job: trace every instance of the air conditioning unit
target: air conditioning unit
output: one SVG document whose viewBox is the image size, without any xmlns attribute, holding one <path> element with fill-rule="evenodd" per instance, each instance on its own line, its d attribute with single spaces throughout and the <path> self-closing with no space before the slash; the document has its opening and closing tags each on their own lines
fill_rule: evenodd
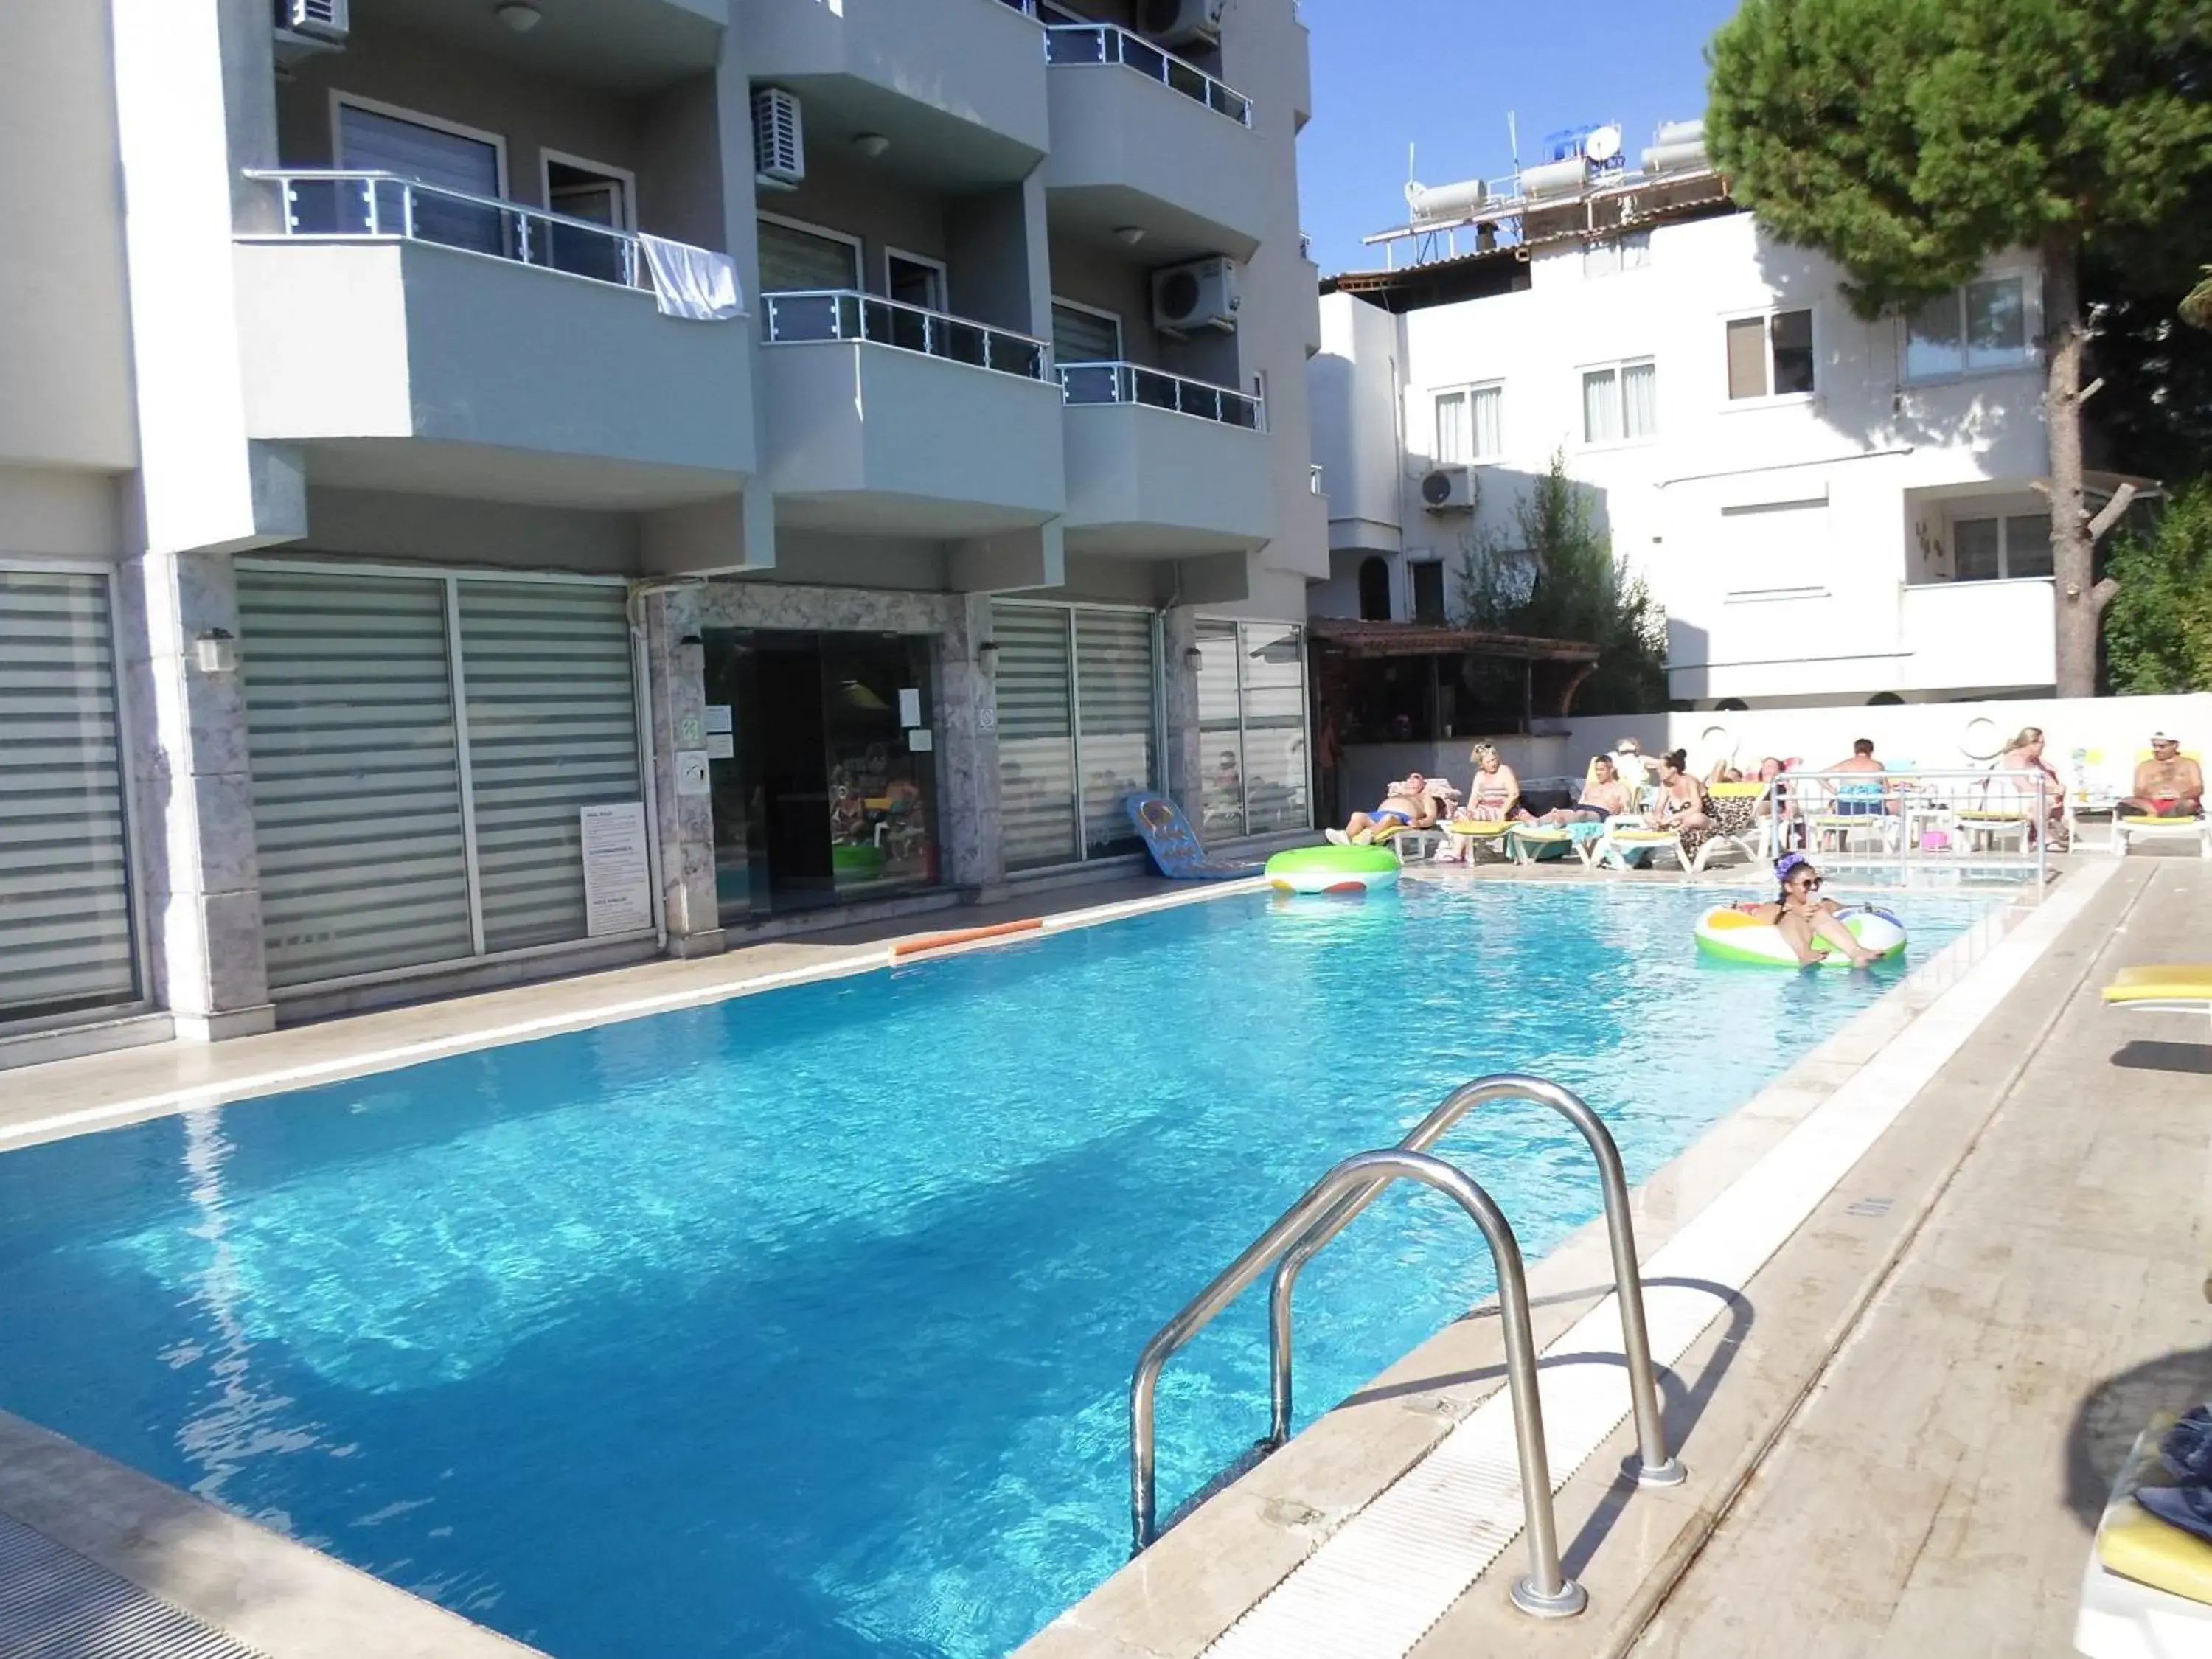
<svg viewBox="0 0 2212 1659">
<path fill-rule="evenodd" d="M 1473 469 L 1462 465 L 1435 468 L 1424 475 L 1419 486 L 1422 502 L 1427 510 L 1437 513 L 1471 512 L 1476 506 L 1478 489 Z"/>
<path fill-rule="evenodd" d="M 1152 274 L 1153 324 L 1156 329 L 1178 337 L 1201 326 L 1234 331 L 1241 300 L 1237 289 L 1237 265 L 1229 258 L 1216 257 L 1159 270 Z"/>
<path fill-rule="evenodd" d="M 763 87 L 753 91 L 752 116 L 757 181 L 775 188 L 791 189 L 802 182 L 805 177 L 802 112 L 797 95 L 782 88 Z"/>
<path fill-rule="evenodd" d="M 276 0 L 276 26 L 278 33 L 328 46 L 342 45 L 349 34 L 349 0 Z"/>
<path fill-rule="evenodd" d="M 1139 0 L 1137 27 L 1140 32 L 1168 46 L 1179 46 L 1195 42 L 1218 43 L 1227 0 Z"/>
</svg>

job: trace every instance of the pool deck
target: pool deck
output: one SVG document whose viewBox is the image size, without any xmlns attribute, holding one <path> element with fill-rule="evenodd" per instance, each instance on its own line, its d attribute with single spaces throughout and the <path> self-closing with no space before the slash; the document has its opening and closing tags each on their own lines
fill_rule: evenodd
<svg viewBox="0 0 2212 1659">
<path fill-rule="evenodd" d="M 1656 1297 L 1708 1297 L 1666 1383 L 1669 1434 L 1692 1469 L 1685 1486 L 1636 1492 L 1612 1472 L 1633 1445 L 1613 1428 L 1576 1471 L 1554 1455 L 1566 1565 L 1591 1594 L 1580 1619 L 1540 1626 L 1507 1607 L 1504 1583 L 1525 1559 L 1516 1540 L 1401 1651 L 1425 1659 L 1489 1652 L 1721 1658 L 1740 1654 L 2060 1655 L 2070 1651 L 2071 1601 L 2095 1513 L 2119 1456 L 2148 1412 L 2212 1390 L 2202 1205 L 2212 1172 L 2212 1058 L 2203 1019 L 2108 1012 L 2095 991 L 2119 963 L 2212 957 L 2212 864 L 2158 854 L 2078 860 L 2045 908 L 2008 920 L 2037 949 L 1949 1042 L 1926 1085 L 1878 1107 L 1881 1127 L 1738 1289 L 1667 1282 L 1664 1254 L 1784 1146 L 1869 1094 L 1868 1064 L 1961 1019 L 2006 928 L 1927 966 L 1638 1190 L 1636 1224 Z M 1407 1357 L 1191 1518 L 1022 1650 L 1024 1659 L 1157 1659 L 1257 1650 L 1232 1629 L 1411 1473 L 1499 1389 L 1498 1322 L 1480 1310 Z M 815 977 L 878 968 L 909 921 L 373 1014 L 217 1045 L 133 1050 L 14 1073 L 0 1104 L 0 1148 Z M 27 1425 L 0 1414 L 0 1520 L 13 1519 L 270 1659 L 359 1654 L 489 1659 L 529 1650 Z M 1530 1270 L 1540 1348 L 1603 1311 L 1610 1285 L 1602 1231 L 1594 1223 Z M 1134 880 L 1062 890 L 957 916 L 961 927 L 1042 915 L 1060 927 L 1110 919 L 1121 905 L 1207 896 L 1185 885 Z M 1543 1389 L 1575 1390 L 1574 1358 L 1556 1355 Z M 1548 872 L 1480 871 L 1440 879 L 1559 879 Z"/>
</svg>

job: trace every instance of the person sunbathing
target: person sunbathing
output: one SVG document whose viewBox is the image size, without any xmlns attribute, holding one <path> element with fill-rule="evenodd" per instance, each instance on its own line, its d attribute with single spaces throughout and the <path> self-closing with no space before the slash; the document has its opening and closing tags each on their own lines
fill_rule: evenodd
<svg viewBox="0 0 2212 1659">
<path fill-rule="evenodd" d="M 2118 802 L 2119 810 L 2129 815 L 2188 820 L 2202 815 L 2204 786 L 2202 770 L 2197 763 L 2181 755 L 2178 739 L 2160 732 L 2149 738 L 2153 757 L 2136 767 L 2131 797 Z"/>
<path fill-rule="evenodd" d="M 1784 854 L 1774 867 L 1780 890 L 1776 902 L 1744 903 L 1738 908 L 1775 927 L 1802 965 L 1812 966 L 1818 959 L 1812 945 L 1816 938 L 1844 952 L 1854 967 L 1865 967 L 1878 959 L 1850 934 L 1835 902 L 1818 896 L 1823 881 L 1817 868 L 1801 854 Z"/>
<path fill-rule="evenodd" d="M 1371 812 L 1353 812 L 1344 829 L 1326 830 L 1327 840 L 1339 845 L 1370 843 L 1389 827 L 1423 829 L 1432 827 L 1437 821 L 1437 798 L 1430 781 L 1416 773 L 1389 787 L 1381 804 Z"/>
<path fill-rule="evenodd" d="M 1585 823 L 1601 823 L 1610 817 L 1627 813 L 1629 799 L 1627 787 L 1621 782 L 1613 757 L 1603 754 L 1592 757 L 1588 777 L 1578 804 L 1553 809 L 1539 816 L 1522 807 L 1515 815 L 1518 822 L 1546 825 L 1561 825 Z"/>
</svg>

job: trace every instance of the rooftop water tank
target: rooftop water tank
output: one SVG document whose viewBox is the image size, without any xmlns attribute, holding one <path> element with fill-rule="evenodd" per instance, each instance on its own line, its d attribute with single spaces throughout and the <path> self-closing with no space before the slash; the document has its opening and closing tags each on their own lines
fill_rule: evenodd
<svg viewBox="0 0 2212 1659">
<path fill-rule="evenodd" d="M 1589 161 L 1579 154 L 1565 159 L 1523 168 L 1520 174 L 1520 187 L 1524 196 L 1533 198 L 1568 195 L 1582 190 L 1587 185 L 1590 169 Z"/>
<path fill-rule="evenodd" d="M 1656 130 L 1652 145 L 1643 150 L 1642 161 L 1645 172 L 1654 173 L 1699 168 L 1708 164 L 1703 120 L 1663 123 Z"/>
<path fill-rule="evenodd" d="M 1487 183 L 1479 179 L 1431 187 L 1408 182 L 1405 192 L 1412 222 L 1418 226 L 1462 221 L 1488 203 Z"/>
</svg>

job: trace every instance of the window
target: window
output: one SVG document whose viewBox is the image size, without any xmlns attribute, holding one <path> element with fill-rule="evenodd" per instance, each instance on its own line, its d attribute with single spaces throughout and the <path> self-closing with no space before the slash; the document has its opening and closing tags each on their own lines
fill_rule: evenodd
<svg viewBox="0 0 2212 1659">
<path fill-rule="evenodd" d="M 1956 520 L 1952 526 L 1954 580 L 1961 581 L 2050 577 L 2053 572 L 2050 515 L 2042 514 Z"/>
<path fill-rule="evenodd" d="M 1909 380 L 1931 379 L 2024 367 L 2033 361 L 2027 281 L 2020 275 L 1981 279 L 1931 300 L 1910 314 L 1906 321 L 1905 372 Z"/>
<path fill-rule="evenodd" d="M 947 307 L 945 268 L 941 262 L 892 250 L 885 250 L 886 296 L 893 301 L 934 312 L 944 312 Z"/>
<path fill-rule="evenodd" d="M 1121 320 L 1116 314 L 1066 301 L 1054 299 L 1051 308 L 1053 349 L 1059 365 L 1122 361 Z"/>
<path fill-rule="evenodd" d="M 1650 359 L 1586 370 L 1582 374 L 1585 444 L 1595 445 L 1645 440 L 1656 434 L 1656 366 Z"/>
<path fill-rule="evenodd" d="M 1646 268 L 1650 264 L 1650 235 L 1648 230 L 1587 243 L 1583 249 L 1583 274 L 1586 279 Z"/>
<path fill-rule="evenodd" d="M 1810 393 L 1814 388 L 1814 364 L 1811 311 L 1796 310 L 1730 320 L 1726 325 L 1728 394 L 1731 401 Z"/>
<path fill-rule="evenodd" d="M 474 198 L 501 198 L 505 185 L 505 149 L 499 137 L 348 97 L 335 102 L 334 120 L 338 167 L 349 170 L 383 172 Z M 493 255 L 507 254 L 506 219 L 497 208 L 452 198 L 419 194 L 415 198 L 413 230 L 418 239 Z M 391 216 L 386 222 L 401 222 L 404 214 L 398 186 L 377 185 L 379 203 Z"/>
<path fill-rule="evenodd" d="M 860 283 L 860 240 L 763 216 L 758 220 L 758 258 L 761 293 L 858 289 Z"/>
<path fill-rule="evenodd" d="M 1460 465 L 1493 461 L 1502 457 L 1502 385 L 1489 385 L 1438 392 L 1436 397 L 1436 461 L 1442 465 Z"/>
<path fill-rule="evenodd" d="M 1368 621 L 1387 621 L 1392 619 L 1389 573 L 1387 562 L 1378 556 L 1370 556 L 1362 560 L 1358 574 L 1358 588 L 1360 618 Z"/>
<path fill-rule="evenodd" d="M 1201 656 L 1197 690 L 1201 732 L 1201 817 L 1205 836 L 1235 836 L 1310 826 L 1303 629 L 1294 624 L 1201 621 L 1197 642 Z"/>
<path fill-rule="evenodd" d="M 1446 622 L 1444 568 L 1443 562 L 1431 560 L 1407 563 L 1413 621 L 1440 625 Z"/>
</svg>

